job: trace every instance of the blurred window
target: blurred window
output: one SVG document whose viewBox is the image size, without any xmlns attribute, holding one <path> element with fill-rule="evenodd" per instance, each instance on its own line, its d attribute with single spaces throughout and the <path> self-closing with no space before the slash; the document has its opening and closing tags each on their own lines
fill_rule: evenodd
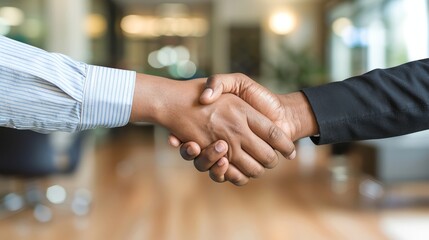
<svg viewBox="0 0 429 240">
<path fill-rule="evenodd" d="M 418 0 L 412 1 L 400 0 L 380 1 L 358 1 L 351 3 L 350 2 L 339 5 L 331 11 L 330 16 L 331 29 L 330 40 L 330 71 L 332 80 L 341 80 L 354 75 L 360 74 L 375 68 L 382 68 L 394 66 L 402 63 L 427 57 L 429 52 L 428 47 L 429 42 L 428 37 L 428 8 L 426 0 Z"/>
<path fill-rule="evenodd" d="M 29 1 L 23 0 L 0 0 L 0 35 L 6 36 L 14 39 L 40 47 L 44 46 L 45 21 L 44 6 L 44 2 L 41 0 L 33 0 Z"/>
</svg>

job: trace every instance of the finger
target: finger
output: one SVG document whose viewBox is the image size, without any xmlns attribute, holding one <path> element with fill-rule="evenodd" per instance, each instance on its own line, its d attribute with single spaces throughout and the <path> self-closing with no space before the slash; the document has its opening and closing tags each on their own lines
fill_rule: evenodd
<svg viewBox="0 0 429 240">
<path fill-rule="evenodd" d="M 228 150 L 228 145 L 225 141 L 221 140 L 218 141 L 210 145 L 206 148 L 202 150 L 201 154 L 200 154 L 196 157 L 194 161 L 194 165 L 196 169 L 202 172 L 208 171 L 213 165 L 223 157 L 225 156 Z"/>
<path fill-rule="evenodd" d="M 228 169 L 229 165 L 229 164 L 228 160 L 224 157 L 223 157 L 220 159 L 210 168 L 209 173 L 210 178 L 214 181 L 220 183 L 225 182 L 225 175 Z"/>
<path fill-rule="evenodd" d="M 200 103 L 207 105 L 214 102 L 224 93 L 232 93 L 245 101 L 258 111 L 267 116 L 274 121 L 279 118 L 283 117 L 284 111 L 283 107 L 277 96 L 260 84 L 243 74 L 239 73 L 233 74 L 217 74 L 208 78 L 206 84 L 206 88 L 200 97 Z"/>
<path fill-rule="evenodd" d="M 277 126 L 271 121 L 267 118 L 255 110 L 256 109 L 249 108 L 248 111 L 247 119 L 249 126 L 253 133 L 254 133 L 259 137 L 266 142 L 272 147 L 280 152 L 283 156 L 287 158 L 293 155 L 295 148 L 294 144 L 290 138 L 283 132 L 281 128 Z"/>
<path fill-rule="evenodd" d="M 189 142 L 182 144 L 182 146 L 180 148 L 180 153 L 183 159 L 188 160 L 192 160 L 196 158 L 201 152 L 201 148 L 200 147 L 197 143 L 193 142 Z"/>
<path fill-rule="evenodd" d="M 180 146 L 182 144 L 180 140 L 175 136 L 172 134 L 170 134 L 168 138 L 168 140 L 169 144 L 173 147 L 177 147 L 176 148 Z"/>
<path fill-rule="evenodd" d="M 286 158 L 290 160 L 291 160 L 295 159 L 297 154 L 296 150 L 295 150 L 287 157 Z"/>
<path fill-rule="evenodd" d="M 263 165 L 262 165 L 256 160 L 252 157 L 246 152 L 241 149 L 234 153 L 234 156 L 229 158 L 231 164 L 232 164 L 243 174 L 247 177 L 250 178 L 257 178 L 263 175 L 265 171 L 265 169 Z"/>
<path fill-rule="evenodd" d="M 242 140 L 242 149 L 249 155 L 263 166 L 266 168 L 273 168 L 279 163 L 279 158 L 276 151 L 266 142 L 256 135 L 249 129 L 250 134 L 246 134 L 246 136 Z M 239 168 L 238 164 L 235 165 Z"/>
<path fill-rule="evenodd" d="M 225 180 L 230 182 L 237 186 L 242 186 L 248 183 L 249 182 L 249 178 L 239 171 L 233 164 L 229 164 L 228 170 L 226 171 L 225 176 Z"/>
<path fill-rule="evenodd" d="M 212 76 L 208 78 L 206 84 L 206 88 L 200 97 L 200 102 L 203 104 L 210 104 L 216 101 L 220 97 L 222 93 L 232 93 L 240 97 L 240 89 L 244 89 L 248 82 L 248 81 L 252 82 L 254 81 L 243 74 L 235 73 L 237 74 L 217 74 Z"/>
</svg>

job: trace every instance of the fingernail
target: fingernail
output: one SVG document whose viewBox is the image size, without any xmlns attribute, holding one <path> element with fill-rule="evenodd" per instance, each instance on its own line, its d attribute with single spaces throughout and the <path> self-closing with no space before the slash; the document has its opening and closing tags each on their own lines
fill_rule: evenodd
<svg viewBox="0 0 429 240">
<path fill-rule="evenodd" d="M 215 148 L 216 152 L 221 153 L 225 151 L 225 147 L 224 144 L 220 143 L 217 143 L 215 146 Z"/>
<path fill-rule="evenodd" d="M 179 147 L 180 145 L 180 143 L 175 139 L 170 138 L 169 140 L 168 138 L 168 143 L 173 147 Z"/>
<path fill-rule="evenodd" d="M 221 158 L 217 163 L 218 166 L 221 167 L 225 165 L 226 163 L 224 158 Z"/>
<path fill-rule="evenodd" d="M 204 98 L 210 98 L 213 94 L 213 89 L 209 88 L 207 88 L 203 91 L 202 96 Z"/>
<path fill-rule="evenodd" d="M 289 157 L 290 161 L 291 160 L 295 159 L 296 155 L 297 154 L 295 150 L 294 150 L 290 156 Z"/>
<path fill-rule="evenodd" d="M 190 156 L 194 156 L 195 154 L 195 153 L 192 147 L 188 147 L 186 150 L 187 154 Z"/>
</svg>

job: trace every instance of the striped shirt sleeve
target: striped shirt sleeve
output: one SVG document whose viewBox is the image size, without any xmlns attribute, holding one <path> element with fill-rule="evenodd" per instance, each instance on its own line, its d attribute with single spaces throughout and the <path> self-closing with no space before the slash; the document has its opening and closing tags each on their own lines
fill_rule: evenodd
<svg viewBox="0 0 429 240">
<path fill-rule="evenodd" d="M 71 132 L 102 127 L 110 128 L 122 126 L 128 123 L 131 112 L 136 73 L 131 71 L 95 66 L 76 61 L 62 54 L 52 53 L 0 36 L 0 126 L 21 129 L 28 129 L 45 133 L 56 131 L 64 131 Z"/>
</svg>

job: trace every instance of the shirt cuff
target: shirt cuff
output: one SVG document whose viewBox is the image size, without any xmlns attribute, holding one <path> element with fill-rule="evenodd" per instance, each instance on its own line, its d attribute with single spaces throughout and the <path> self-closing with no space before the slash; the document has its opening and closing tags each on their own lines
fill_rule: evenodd
<svg viewBox="0 0 429 240">
<path fill-rule="evenodd" d="M 81 117 L 81 123 L 78 130 L 82 130 L 91 129 L 99 127 L 108 128 L 119 127 L 127 124 L 130 118 L 136 77 L 136 72 L 132 71 L 116 69 L 91 65 L 87 65 L 87 74 L 84 89 Z"/>
</svg>

